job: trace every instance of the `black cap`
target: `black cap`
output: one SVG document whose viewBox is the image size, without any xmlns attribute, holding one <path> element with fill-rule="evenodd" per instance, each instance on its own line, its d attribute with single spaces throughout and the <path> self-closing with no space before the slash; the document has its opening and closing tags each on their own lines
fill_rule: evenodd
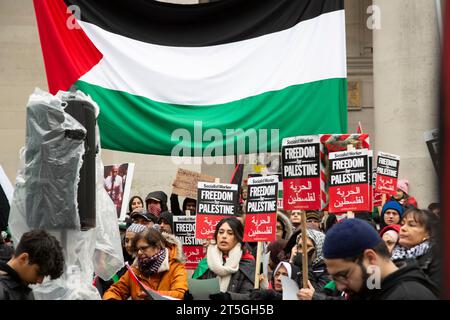
<svg viewBox="0 0 450 320">
<path fill-rule="evenodd" d="M 151 222 L 157 223 L 157 217 L 152 214 L 148 213 L 145 209 L 141 208 L 137 208 L 133 210 L 130 217 L 133 219 L 138 216 L 142 217 L 148 221 L 153 221 Z"/>
</svg>

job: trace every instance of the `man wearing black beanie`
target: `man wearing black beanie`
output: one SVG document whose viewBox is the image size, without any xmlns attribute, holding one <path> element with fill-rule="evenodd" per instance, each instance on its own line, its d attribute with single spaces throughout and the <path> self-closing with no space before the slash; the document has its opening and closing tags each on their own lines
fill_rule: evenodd
<svg viewBox="0 0 450 320">
<path fill-rule="evenodd" d="M 331 228 L 326 235 L 323 249 L 323 253 L 329 274 L 333 277 L 336 283 L 337 290 L 346 292 L 350 299 L 375 300 L 432 300 L 437 299 L 437 290 L 421 270 L 415 261 L 396 265 L 390 259 L 390 254 L 384 242 L 370 224 L 360 219 L 347 219 Z"/>
</svg>

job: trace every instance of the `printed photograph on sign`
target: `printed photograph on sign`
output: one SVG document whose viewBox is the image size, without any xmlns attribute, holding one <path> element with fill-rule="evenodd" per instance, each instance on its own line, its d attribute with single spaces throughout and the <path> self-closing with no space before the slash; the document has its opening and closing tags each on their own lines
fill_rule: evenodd
<svg viewBox="0 0 450 320">
<path fill-rule="evenodd" d="M 238 186 L 235 184 L 227 184 L 203 182 L 198 182 L 197 195 L 196 234 L 196 239 L 212 239 L 215 231 L 216 225 L 224 218 L 236 215 L 238 207 Z"/>
<path fill-rule="evenodd" d="M 244 241 L 250 242 L 265 241 L 274 241 L 276 237 L 276 217 L 277 207 L 278 185 L 278 176 L 266 176 L 262 177 L 248 178 L 248 196 L 246 210 L 244 229 Z"/>
<path fill-rule="evenodd" d="M 283 209 L 290 210 L 321 210 L 321 202 L 320 159 L 320 139 L 317 134 L 316 136 L 302 136 L 287 138 L 283 139 L 282 152 L 283 196 Z"/>
<path fill-rule="evenodd" d="M 128 204 L 131 188 L 132 180 L 134 172 L 135 163 L 125 163 L 121 164 L 116 164 L 104 166 L 104 187 L 114 204 L 116 209 L 118 219 L 124 222 L 128 208 Z"/>
<path fill-rule="evenodd" d="M 370 211 L 371 201 L 369 198 L 372 196 L 371 191 L 371 185 L 369 176 L 368 153 L 366 148 L 361 150 L 349 151 L 329 153 L 330 165 L 329 213 L 337 213 L 349 211 Z"/>
</svg>

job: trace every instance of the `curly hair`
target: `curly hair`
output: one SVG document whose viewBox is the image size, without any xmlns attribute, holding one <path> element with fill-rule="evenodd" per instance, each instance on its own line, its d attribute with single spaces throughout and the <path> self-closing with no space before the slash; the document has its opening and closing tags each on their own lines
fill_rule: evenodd
<svg viewBox="0 0 450 320">
<path fill-rule="evenodd" d="M 40 269 L 40 275 L 45 276 L 49 276 L 53 279 L 57 279 L 63 274 L 64 268 L 64 258 L 62 248 L 58 240 L 44 230 L 34 230 L 24 233 L 17 246 L 14 255 L 16 257 L 23 253 L 27 253 L 29 257 L 29 264 L 37 264 Z"/>
</svg>

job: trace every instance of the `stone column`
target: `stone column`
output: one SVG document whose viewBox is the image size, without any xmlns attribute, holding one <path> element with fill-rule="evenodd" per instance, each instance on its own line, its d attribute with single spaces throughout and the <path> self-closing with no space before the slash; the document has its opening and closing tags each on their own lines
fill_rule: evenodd
<svg viewBox="0 0 450 320">
<path fill-rule="evenodd" d="M 420 208 L 426 208 L 430 202 L 438 202 L 438 186 L 437 175 L 435 171 L 423 137 L 424 132 L 438 127 L 438 104 L 439 74 L 439 37 L 435 1 L 411 0 L 374 0 L 373 4 L 379 7 L 381 15 L 381 29 L 373 31 L 374 57 L 375 143 L 375 151 L 382 151 L 401 155 L 399 178 L 407 178 L 410 182 L 410 194 L 416 197 Z"/>
</svg>

